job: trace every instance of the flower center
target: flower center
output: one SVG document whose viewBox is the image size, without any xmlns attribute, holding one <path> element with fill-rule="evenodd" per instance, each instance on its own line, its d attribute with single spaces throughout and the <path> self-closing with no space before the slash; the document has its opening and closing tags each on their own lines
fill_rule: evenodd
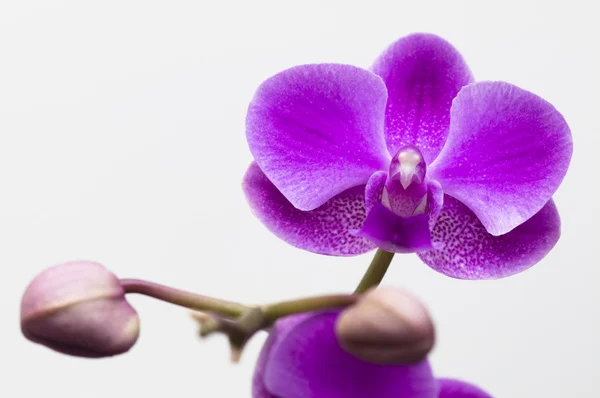
<svg viewBox="0 0 600 398">
<path fill-rule="evenodd" d="M 420 151 L 414 146 L 406 146 L 398 151 L 391 161 L 387 179 L 382 194 L 382 204 L 387 207 L 399 216 L 406 217 L 424 213 L 427 205 L 427 187 L 425 183 L 426 165 L 423 157 Z"/>
</svg>

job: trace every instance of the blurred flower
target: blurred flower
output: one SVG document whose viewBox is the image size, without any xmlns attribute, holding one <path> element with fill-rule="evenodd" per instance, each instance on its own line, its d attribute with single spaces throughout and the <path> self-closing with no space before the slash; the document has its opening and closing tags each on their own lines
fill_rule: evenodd
<svg viewBox="0 0 600 398">
<path fill-rule="evenodd" d="M 255 160 L 245 175 L 243 187 L 255 215 L 278 237 L 299 248 L 326 255 L 358 255 L 377 247 L 390 252 L 416 252 L 423 261 L 440 272 L 456 278 L 475 279 L 503 277 L 522 271 L 542 259 L 556 243 L 560 234 L 560 219 L 551 198 L 566 174 L 572 152 L 571 133 L 563 117 L 553 106 L 536 95 L 504 82 L 474 82 L 472 74 L 458 51 L 442 38 L 428 34 L 414 34 L 398 40 L 377 59 L 370 71 L 348 65 L 326 64 L 296 66 L 267 79 L 258 89 L 248 109 L 246 128 L 248 143 Z"/>
<path fill-rule="evenodd" d="M 435 378 L 427 361 L 423 360 L 414 364 L 376 364 L 364 361 L 343 350 L 336 337 L 335 324 L 340 311 L 328 311 L 318 313 L 298 315 L 282 319 L 275 324 L 260 354 L 253 379 L 253 398 L 260 398 L 443 398 L 491 398 L 491 396 L 475 387 L 458 381 L 440 380 Z"/>
<path fill-rule="evenodd" d="M 346 350 L 359 358 L 369 362 L 385 364 L 389 363 L 402 364 L 419 362 L 425 358 L 434 345 L 434 327 L 427 310 L 417 299 L 399 289 L 390 287 L 381 287 L 367 291 L 361 296 L 356 304 L 344 310 L 337 319 L 336 326 L 336 332 L 340 345 Z"/>
<path fill-rule="evenodd" d="M 137 313 L 126 300 L 118 278 L 98 263 L 81 261 L 67 263 L 48 268 L 34 278 L 27 288 L 23 296 L 21 306 L 21 326 L 23 334 L 30 340 L 65 354 L 86 357 L 102 357 L 120 354 L 129 350 L 135 343 L 139 334 L 139 319 Z"/>
</svg>

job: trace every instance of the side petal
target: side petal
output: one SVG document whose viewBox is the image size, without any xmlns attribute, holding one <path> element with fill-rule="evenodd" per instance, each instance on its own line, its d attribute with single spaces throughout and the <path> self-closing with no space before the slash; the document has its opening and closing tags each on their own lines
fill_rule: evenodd
<svg viewBox="0 0 600 398">
<path fill-rule="evenodd" d="M 478 387 L 468 383 L 459 380 L 442 378 L 437 380 L 440 390 L 438 398 L 492 398 L 492 396 Z"/>
<path fill-rule="evenodd" d="M 356 235 L 365 238 L 372 242 L 380 248 L 389 252 L 400 253 L 412 253 L 424 250 L 429 250 L 435 247 L 431 241 L 431 234 L 428 221 L 430 216 L 423 214 L 407 217 L 398 216 L 389 209 L 380 203 L 376 203 L 370 211 L 361 229 L 355 232 Z"/>
<path fill-rule="evenodd" d="M 432 234 L 432 240 L 445 244 L 441 249 L 418 253 L 419 257 L 433 269 L 449 276 L 460 279 L 490 279 L 506 277 L 523 271 L 540 261 L 555 245 L 560 235 L 560 218 L 552 199 L 534 216 L 507 234 L 500 236 L 494 236 L 488 233 L 475 214 L 457 200 L 447 195 L 444 199 L 444 205 Z"/>
<path fill-rule="evenodd" d="M 431 34 L 412 34 L 395 42 L 378 58 L 371 70 L 383 78 L 388 90 L 388 100 L 386 109 L 385 132 L 388 150 L 393 155 L 403 146 L 414 145 L 419 148 L 428 164 L 434 160 L 442 148 L 447 137 L 450 118 L 450 109 L 452 101 L 461 88 L 473 81 L 473 77 L 464 59 L 454 47 L 442 38 Z"/>
<path fill-rule="evenodd" d="M 294 67 L 269 78 L 258 89 L 249 107 L 246 120 L 246 131 L 249 147 L 257 163 L 269 179 L 296 208 L 303 210 L 312 210 L 320 206 L 332 197 L 358 185 L 364 185 L 375 171 L 386 169 L 389 159 L 383 135 L 384 116 L 387 93 L 385 86 L 378 76 L 366 70 L 348 65 L 320 64 Z"/>
<path fill-rule="evenodd" d="M 349 256 L 361 254 L 372 250 L 375 246 L 367 240 L 354 235 L 350 231 L 358 228 L 362 225 L 365 218 L 364 193 L 365 186 L 358 186 L 347 190 L 329 200 L 317 209 L 310 211 L 302 211 L 297 209 L 282 195 L 261 170 L 256 163 L 252 163 L 247 171 L 243 181 L 243 189 L 247 199 L 254 213 L 265 226 L 279 238 L 296 247 L 319 254 L 342 256 Z"/>
<path fill-rule="evenodd" d="M 318 398 L 369 398 L 373 397 L 384 398 L 436 398 L 438 386 L 426 361 L 413 365 L 378 365 L 365 362 L 353 356 L 342 349 L 337 340 L 334 327 L 339 311 L 328 311 L 314 314 L 295 325 L 295 327 L 271 346 L 268 361 L 263 374 L 264 385 L 275 397 L 301 398 L 313 397 Z"/>
<path fill-rule="evenodd" d="M 387 179 L 387 172 L 382 171 L 378 171 L 371 176 L 366 185 L 365 190 L 365 201 L 366 213 L 368 214 L 371 210 L 377 203 L 381 203 L 383 190 Z"/>
<path fill-rule="evenodd" d="M 428 183 L 428 196 L 426 214 L 430 215 L 429 216 L 429 226 L 430 230 L 433 230 L 444 204 L 444 193 L 442 188 L 440 184 L 436 181 L 431 181 L 431 179 Z"/>
<path fill-rule="evenodd" d="M 429 168 L 429 176 L 439 182 L 446 193 L 461 201 L 475 213 L 488 232 L 494 235 L 501 235 L 510 231 L 537 213 L 550 199 L 565 176 L 572 154 L 572 140 L 570 131 L 563 117 L 553 106 L 536 95 L 509 84 L 501 82 L 481 82 L 466 87 L 458 94 L 452 106 L 450 130 L 446 144 L 437 159 Z"/>
</svg>

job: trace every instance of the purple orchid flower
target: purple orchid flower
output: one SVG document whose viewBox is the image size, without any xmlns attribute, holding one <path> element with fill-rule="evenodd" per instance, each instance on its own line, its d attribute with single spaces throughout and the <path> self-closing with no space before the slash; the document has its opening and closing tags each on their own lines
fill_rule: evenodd
<svg viewBox="0 0 600 398">
<path fill-rule="evenodd" d="M 330 311 L 292 316 L 282 319 L 275 324 L 259 356 L 253 380 L 253 398 L 429 398 L 491 398 L 491 396 L 477 387 L 457 380 L 435 378 L 429 365 L 426 360 L 410 365 L 381 365 L 362 361 L 343 350 L 338 342 L 335 332 L 335 323 L 340 311 Z"/>
<path fill-rule="evenodd" d="M 551 104 L 531 93 L 504 82 L 474 82 L 472 74 L 458 51 L 442 38 L 428 34 L 413 34 L 394 43 L 378 58 L 370 71 L 348 65 L 326 64 L 297 66 L 269 78 L 258 89 L 249 107 L 246 124 L 247 140 L 255 161 L 246 173 L 243 186 L 248 200 L 255 214 L 276 236 L 299 248 L 326 255 L 348 256 L 362 254 L 377 247 L 390 252 L 415 252 L 430 267 L 449 276 L 466 279 L 500 278 L 523 271 L 542 259 L 556 243 L 560 235 L 560 219 L 552 197 L 566 173 L 572 153 L 571 133 L 563 117 Z"/>
</svg>

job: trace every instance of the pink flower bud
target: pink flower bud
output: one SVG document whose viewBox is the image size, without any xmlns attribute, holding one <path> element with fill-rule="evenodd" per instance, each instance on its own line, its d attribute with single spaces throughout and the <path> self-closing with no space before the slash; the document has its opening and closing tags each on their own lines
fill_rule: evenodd
<svg viewBox="0 0 600 398">
<path fill-rule="evenodd" d="M 21 328 L 25 337 L 32 341 L 46 346 L 59 352 L 76 356 L 96 358 L 120 354 L 129 350 L 137 340 L 139 333 L 139 319 L 135 310 L 125 299 L 125 295 L 117 277 L 98 263 L 82 261 L 67 263 L 51 267 L 36 276 L 26 289 L 21 302 Z"/>
<path fill-rule="evenodd" d="M 336 332 L 341 346 L 350 353 L 368 362 L 387 364 L 404 364 L 417 362 L 425 358 L 432 348 L 434 343 L 434 327 L 426 309 L 419 301 L 410 295 L 398 289 L 389 287 L 382 287 L 367 291 L 355 304 L 342 312 L 339 317 L 336 324 Z"/>
</svg>

